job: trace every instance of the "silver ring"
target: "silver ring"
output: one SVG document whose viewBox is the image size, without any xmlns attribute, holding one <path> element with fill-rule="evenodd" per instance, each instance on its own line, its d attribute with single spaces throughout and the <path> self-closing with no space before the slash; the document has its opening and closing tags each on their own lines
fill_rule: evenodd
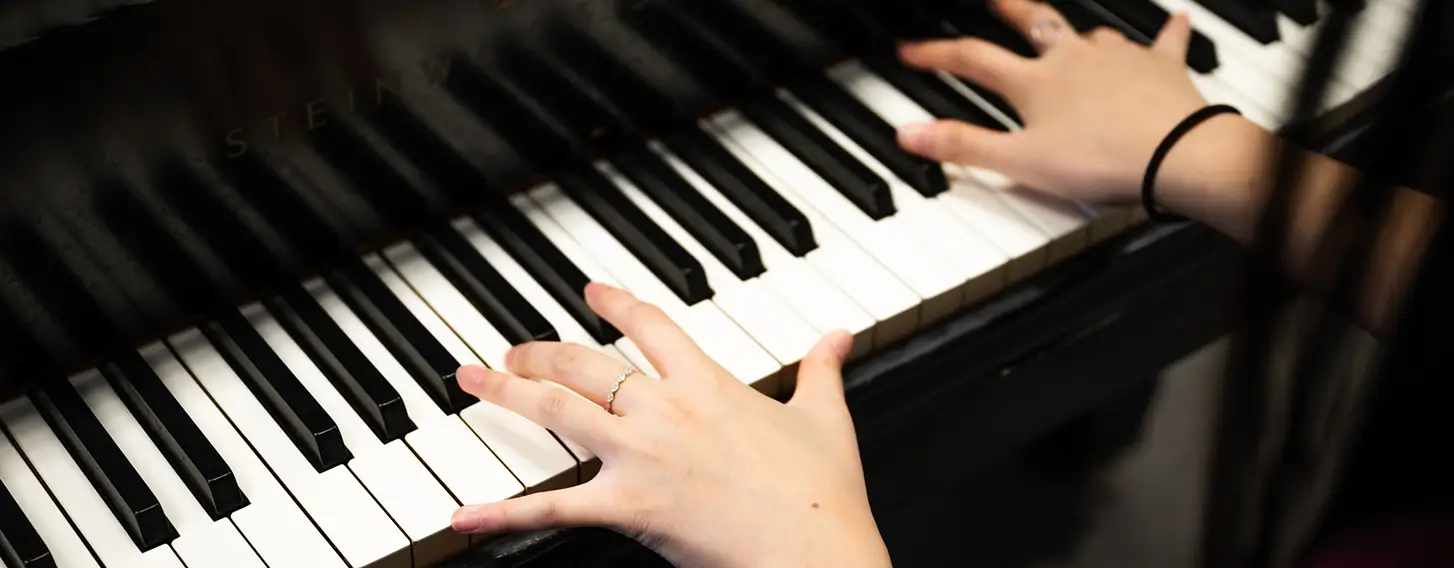
<svg viewBox="0 0 1454 568">
<path fill-rule="evenodd" d="M 1059 19 L 1054 17 L 1045 17 L 1036 21 L 1032 26 L 1030 30 L 1031 39 L 1042 52 L 1052 46 L 1055 40 L 1059 38 L 1063 25 Z"/>
<path fill-rule="evenodd" d="M 612 387 L 608 393 L 605 399 L 606 404 L 604 409 L 609 413 L 613 413 L 614 400 L 622 385 L 631 375 L 637 371 L 637 367 L 628 364 L 627 368 L 622 371 L 617 377 Z"/>
</svg>

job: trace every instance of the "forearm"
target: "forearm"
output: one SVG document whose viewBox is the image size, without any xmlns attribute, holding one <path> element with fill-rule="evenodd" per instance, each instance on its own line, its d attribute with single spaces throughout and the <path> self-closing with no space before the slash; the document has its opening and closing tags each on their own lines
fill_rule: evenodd
<svg viewBox="0 0 1454 568">
<path fill-rule="evenodd" d="M 1245 119 L 1230 115 L 1211 119 L 1186 136 L 1168 155 L 1156 187 L 1157 202 L 1164 207 L 1205 224 L 1244 244 L 1252 244 L 1275 184 L 1271 163 L 1279 157 L 1283 145 L 1278 138 Z M 1415 275 L 1430 234 L 1443 212 L 1440 202 L 1422 193 L 1398 188 L 1387 217 L 1380 223 L 1365 280 L 1351 310 L 1355 318 L 1377 335 L 1386 331 L 1398 307 L 1398 301 Z M 1306 152 L 1304 175 L 1290 192 L 1289 240 L 1279 255 L 1289 276 L 1313 288 L 1322 288 L 1332 275 L 1318 273 L 1314 259 L 1329 237 L 1329 226 L 1357 180 L 1358 170 L 1327 157 Z"/>
</svg>

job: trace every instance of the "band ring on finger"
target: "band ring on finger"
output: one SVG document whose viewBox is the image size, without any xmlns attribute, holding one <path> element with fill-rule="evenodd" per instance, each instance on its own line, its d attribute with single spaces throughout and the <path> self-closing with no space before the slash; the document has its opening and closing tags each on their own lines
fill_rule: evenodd
<svg viewBox="0 0 1454 568">
<path fill-rule="evenodd" d="M 1054 46 L 1060 38 L 1064 24 L 1059 18 L 1047 16 L 1036 20 L 1030 29 L 1030 38 L 1032 42 L 1039 51 L 1043 52 Z"/>
<path fill-rule="evenodd" d="M 618 375 L 605 398 L 605 409 L 607 413 L 614 414 L 613 409 L 615 400 L 622 385 L 629 379 L 632 374 L 636 373 L 639 370 L 633 365 L 628 364 L 626 368 Z"/>
</svg>

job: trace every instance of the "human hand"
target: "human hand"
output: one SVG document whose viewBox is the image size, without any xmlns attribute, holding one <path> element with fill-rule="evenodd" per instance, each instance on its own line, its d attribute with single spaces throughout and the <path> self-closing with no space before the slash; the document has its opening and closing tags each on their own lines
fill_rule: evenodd
<svg viewBox="0 0 1454 568">
<path fill-rule="evenodd" d="M 1058 197 L 1089 203 L 1134 202 L 1153 151 L 1177 123 L 1207 104 L 1189 77 L 1185 62 L 1191 27 L 1185 15 L 1174 15 L 1150 48 L 1132 42 L 1117 31 L 1102 27 L 1082 37 L 1051 5 L 1030 0 L 992 0 L 993 8 L 1006 22 L 1029 38 L 1036 23 L 1049 18 L 1059 23 L 1060 34 L 1038 48 L 1041 56 L 1029 59 L 976 37 L 911 43 L 902 47 L 901 58 L 910 66 L 954 74 L 1002 95 L 1024 120 L 1023 131 L 998 132 L 955 121 L 905 126 L 900 132 L 901 144 L 909 151 L 937 161 L 978 167 L 997 172 L 1022 184 Z M 1239 117 L 1224 115 L 1207 122 L 1238 121 Z"/>
<path fill-rule="evenodd" d="M 592 283 L 585 292 L 591 308 L 633 340 L 662 378 L 635 374 L 623 383 L 608 414 L 604 409 L 605 397 L 623 369 L 619 361 L 584 346 L 541 342 L 518 346 L 506 356 L 510 375 L 471 365 L 458 373 L 461 388 L 482 399 L 518 413 L 594 451 L 603 465 L 595 479 L 578 487 L 524 496 L 498 503 L 466 506 L 455 513 L 453 525 L 459 533 L 484 534 L 579 526 L 602 526 L 632 537 L 679 566 L 712 567 L 835 566 L 888 567 L 889 560 L 868 505 L 855 434 L 844 399 L 841 368 L 853 340 L 847 332 L 830 333 L 801 361 L 796 393 L 787 404 L 770 399 L 740 382 L 707 356 L 665 313 L 619 289 Z"/>
</svg>

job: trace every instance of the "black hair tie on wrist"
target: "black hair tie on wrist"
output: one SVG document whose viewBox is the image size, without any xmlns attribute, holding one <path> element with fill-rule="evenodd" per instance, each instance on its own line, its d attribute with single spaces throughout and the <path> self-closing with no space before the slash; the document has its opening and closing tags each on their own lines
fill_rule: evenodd
<svg viewBox="0 0 1454 568">
<path fill-rule="evenodd" d="M 1154 186 L 1160 167 L 1174 145 L 1185 135 L 1203 122 L 1217 115 L 1227 113 L 1241 114 L 1239 110 L 1229 105 L 1221 104 L 1205 107 L 1190 115 L 1175 127 L 1167 136 L 1156 150 L 1151 159 L 1146 172 L 1141 193 L 1143 206 L 1149 218 L 1154 221 L 1163 222 L 1181 221 L 1186 219 L 1180 216 L 1161 212 L 1156 207 L 1154 197 Z"/>
</svg>

